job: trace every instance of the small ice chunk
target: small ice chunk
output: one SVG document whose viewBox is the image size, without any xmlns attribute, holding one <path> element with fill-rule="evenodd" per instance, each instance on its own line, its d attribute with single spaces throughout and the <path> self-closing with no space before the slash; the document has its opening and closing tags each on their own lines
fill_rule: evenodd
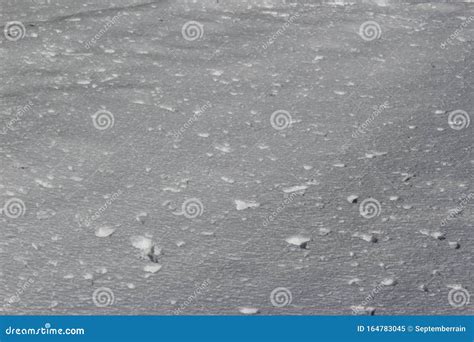
<svg viewBox="0 0 474 342">
<path fill-rule="evenodd" d="M 288 193 L 299 192 L 303 192 L 309 187 L 305 185 L 298 185 L 300 186 L 295 186 L 283 189 L 283 192 Z"/>
<path fill-rule="evenodd" d="M 254 315 L 258 313 L 259 313 L 259 309 L 250 307 L 241 307 L 240 309 L 239 307 L 239 312 L 246 315 Z"/>
<path fill-rule="evenodd" d="M 432 237 L 439 240 L 444 240 L 445 238 L 445 234 L 440 232 L 433 232 L 429 235 Z"/>
<path fill-rule="evenodd" d="M 348 282 L 349 285 L 358 285 L 361 281 L 361 279 L 357 278 L 352 278 L 354 279 L 350 279 Z"/>
<path fill-rule="evenodd" d="M 351 310 L 352 310 L 354 314 L 361 315 L 374 315 L 375 311 L 375 309 L 374 307 L 358 306 L 351 306 Z"/>
<path fill-rule="evenodd" d="M 159 261 L 159 257 L 162 253 L 162 249 L 156 246 L 152 246 L 147 255 L 151 262 L 158 263 Z"/>
<path fill-rule="evenodd" d="M 393 278 L 386 278 L 381 281 L 381 282 L 382 285 L 387 286 L 393 286 L 397 284 L 397 281 Z"/>
<path fill-rule="evenodd" d="M 132 246 L 143 251 L 146 251 L 151 250 L 152 246 L 153 248 L 153 244 L 152 240 L 143 236 L 132 236 L 131 239 Z"/>
<path fill-rule="evenodd" d="M 427 285 L 423 284 L 419 285 L 418 288 L 419 290 L 424 292 L 428 292 L 428 288 Z"/>
<path fill-rule="evenodd" d="M 453 249 L 458 249 L 460 248 L 460 244 L 459 243 L 454 241 L 455 242 L 448 242 L 449 247 Z"/>
<path fill-rule="evenodd" d="M 236 209 L 240 211 L 240 210 L 244 210 L 250 208 L 255 208 L 260 206 L 260 204 L 254 201 L 247 201 L 239 200 L 235 200 Z"/>
<path fill-rule="evenodd" d="M 100 237 L 107 237 L 113 234 L 116 229 L 109 226 L 102 226 L 95 230 L 95 236 Z"/>
<path fill-rule="evenodd" d="M 148 213 L 144 212 L 140 212 L 138 215 L 137 213 L 136 220 L 142 224 L 146 224 L 145 223 L 148 217 Z"/>
<path fill-rule="evenodd" d="M 299 247 L 304 249 L 307 248 L 307 244 L 311 241 L 311 238 L 305 236 L 299 235 L 293 235 L 295 236 L 288 237 L 285 241 L 290 244 L 295 245 Z"/>
<path fill-rule="evenodd" d="M 231 178 L 224 176 L 222 176 L 221 179 L 226 182 L 232 184 L 236 181 L 235 180 Z"/>
<path fill-rule="evenodd" d="M 36 213 L 37 219 L 42 220 L 50 218 L 56 215 L 56 213 L 54 210 L 50 209 L 44 209 L 46 210 L 41 210 Z"/>
<path fill-rule="evenodd" d="M 360 196 L 356 195 L 350 195 L 347 197 L 347 201 L 350 203 L 357 203 L 358 197 Z"/>
<path fill-rule="evenodd" d="M 46 188 L 54 188 L 54 187 L 50 182 L 39 179 L 35 179 L 35 183 L 36 183 L 40 186 Z"/>
<path fill-rule="evenodd" d="M 372 234 L 362 233 L 356 232 L 358 233 L 353 234 L 353 237 L 356 237 L 361 239 L 365 241 L 374 243 L 378 241 L 376 237 Z"/>
<path fill-rule="evenodd" d="M 326 228 L 319 228 L 319 235 L 323 236 L 328 235 L 331 231 L 330 229 Z"/>
<path fill-rule="evenodd" d="M 144 266 L 144 270 L 145 272 L 154 273 L 158 272 L 162 267 L 162 265 L 158 264 L 154 264 L 152 265 L 148 265 Z"/>
</svg>

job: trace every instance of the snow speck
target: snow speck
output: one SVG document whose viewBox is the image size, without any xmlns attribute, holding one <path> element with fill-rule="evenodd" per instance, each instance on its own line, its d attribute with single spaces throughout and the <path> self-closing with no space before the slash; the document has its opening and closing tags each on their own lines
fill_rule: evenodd
<svg viewBox="0 0 474 342">
<path fill-rule="evenodd" d="M 254 201 L 247 201 L 239 200 L 235 200 L 236 209 L 240 211 L 240 210 L 244 210 L 250 208 L 256 208 L 260 206 L 260 204 Z"/>
<path fill-rule="evenodd" d="M 100 226 L 95 232 L 95 236 L 100 237 L 107 237 L 113 234 L 116 229 L 109 226 Z"/>
<path fill-rule="evenodd" d="M 300 186 L 295 186 L 283 189 L 283 192 L 287 193 L 298 192 L 303 192 L 309 187 L 305 185 L 298 185 Z"/>
<path fill-rule="evenodd" d="M 162 265 L 158 264 L 154 264 L 152 265 L 148 265 L 144 266 L 144 270 L 145 272 L 154 273 L 158 272 L 162 267 Z"/>
<path fill-rule="evenodd" d="M 308 242 L 312 241 L 311 240 L 311 238 L 305 236 L 299 235 L 293 235 L 295 236 L 291 236 L 284 240 L 288 243 L 299 247 L 304 249 L 305 248 L 307 247 Z"/>
<path fill-rule="evenodd" d="M 239 312 L 246 315 L 254 315 L 259 313 L 259 309 L 251 307 L 241 307 L 240 309 L 239 307 Z"/>
<path fill-rule="evenodd" d="M 131 239 L 132 246 L 143 251 L 151 250 L 151 248 L 153 247 L 153 243 L 152 240 L 146 237 L 142 236 L 133 236 Z"/>
</svg>

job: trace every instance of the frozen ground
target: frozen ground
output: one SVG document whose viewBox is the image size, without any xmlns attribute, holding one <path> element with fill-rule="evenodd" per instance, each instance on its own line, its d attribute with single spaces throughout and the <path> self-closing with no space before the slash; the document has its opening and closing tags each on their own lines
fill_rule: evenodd
<svg viewBox="0 0 474 342">
<path fill-rule="evenodd" d="M 268 1 L 229 2 L 201 1 L 199 5 L 183 1 L 104 1 L 2 0 L 0 52 L 2 60 L 0 91 L 1 230 L 0 249 L 0 296 L 2 313 L 63 314 L 473 314 L 473 197 L 472 193 L 473 155 L 473 71 L 474 4 L 455 3 L 387 5 Z"/>
</svg>

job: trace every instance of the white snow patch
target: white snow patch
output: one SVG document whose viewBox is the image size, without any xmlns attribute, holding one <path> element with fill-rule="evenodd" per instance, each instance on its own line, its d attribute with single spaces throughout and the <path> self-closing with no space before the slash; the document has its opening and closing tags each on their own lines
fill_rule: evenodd
<svg viewBox="0 0 474 342">
<path fill-rule="evenodd" d="M 238 210 L 244 210 L 250 208 L 255 208 L 260 206 L 260 204 L 254 201 L 249 201 L 235 200 L 236 208 Z"/>
</svg>

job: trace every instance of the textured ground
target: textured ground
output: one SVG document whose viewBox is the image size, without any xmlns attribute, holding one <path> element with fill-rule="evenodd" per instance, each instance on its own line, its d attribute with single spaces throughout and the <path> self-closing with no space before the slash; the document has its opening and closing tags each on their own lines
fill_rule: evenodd
<svg viewBox="0 0 474 342">
<path fill-rule="evenodd" d="M 0 163 L 1 225 L 0 254 L 0 310 L 5 313 L 62 314 L 473 314 L 473 248 L 472 145 L 473 71 L 474 5 L 464 3 L 375 6 L 370 4 L 336 5 L 311 1 L 285 4 L 281 1 L 216 2 L 130 1 L 91 2 L 43 0 L 10 1 L 3 2 L 0 17 L 2 32 L 10 21 L 22 21 L 24 29 L 0 36 Z M 364 213 L 362 203 L 368 198 L 376 211 Z M 359 32 L 364 24 L 373 31 Z"/>
</svg>

